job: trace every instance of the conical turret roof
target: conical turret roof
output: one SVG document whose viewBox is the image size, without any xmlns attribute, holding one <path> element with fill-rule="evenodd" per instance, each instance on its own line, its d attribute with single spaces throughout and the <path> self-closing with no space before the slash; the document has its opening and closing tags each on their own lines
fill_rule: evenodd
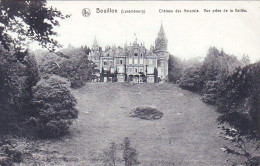
<svg viewBox="0 0 260 166">
<path fill-rule="evenodd" d="M 96 36 L 95 36 L 92 48 L 92 50 L 97 50 L 95 51 L 99 50 L 99 48 L 96 38 Z"/>
<path fill-rule="evenodd" d="M 165 35 L 164 29 L 162 24 L 161 22 L 161 26 L 158 34 L 158 38 L 162 39 L 160 38 L 166 38 Z"/>
<path fill-rule="evenodd" d="M 93 46 L 98 46 L 97 39 L 96 41 L 96 36 L 95 36 L 93 44 Z"/>
<path fill-rule="evenodd" d="M 164 34 L 164 29 L 162 23 L 161 24 L 160 31 L 159 32 L 160 34 Z"/>
</svg>

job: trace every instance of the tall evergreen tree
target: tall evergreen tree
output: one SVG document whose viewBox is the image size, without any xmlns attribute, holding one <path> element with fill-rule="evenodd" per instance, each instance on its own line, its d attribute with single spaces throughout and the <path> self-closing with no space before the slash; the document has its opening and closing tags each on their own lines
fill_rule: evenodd
<svg viewBox="0 0 260 166">
<path fill-rule="evenodd" d="M 100 82 L 104 82 L 104 68 L 102 67 L 100 75 Z"/>
<path fill-rule="evenodd" d="M 154 83 L 158 83 L 158 71 L 156 67 L 154 69 Z"/>
</svg>

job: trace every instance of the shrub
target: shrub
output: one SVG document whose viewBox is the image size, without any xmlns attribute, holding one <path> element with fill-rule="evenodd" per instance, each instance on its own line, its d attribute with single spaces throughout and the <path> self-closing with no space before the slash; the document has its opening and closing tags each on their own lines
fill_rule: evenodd
<svg viewBox="0 0 260 166">
<path fill-rule="evenodd" d="M 159 111 L 155 108 L 146 106 L 141 106 L 134 108 L 130 113 L 130 117 L 137 117 L 141 119 L 153 120 L 154 119 L 160 119 L 163 115 L 163 113 Z"/>
<path fill-rule="evenodd" d="M 193 68 L 189 68 L 185 70 L 184 74 L 181 79 L 179 83 L 179 86 L 182 88 L 193 91 L 200 92 L 202 90 L 203 86 L 203 80 L 201 79 L 200 68 L 195 68 L 191 67 Z"/>
<path fill-rule="evenodd" d="M 218 93 L 218 89 L 219 81 L 208 81 L 205 85 L 202 91 L 202 99 L 205 103 L 212 104 L 214 105 L 216 102 Z"/>
<path fill-rule="evenodd" d="M 0 137 L 0 165 L 3 166 L 11 166 L 16 165 L 13 163 L 18 163 L 22 162 L 23 155 L 23 151 L 19 148 L 18 149 L 17 141 L 12 140 L 9 138 L 4 138 Z"/>
<path fill-rule="evenodd" d="M 78 110 L 75 108 L 76 100 L 72 94 L 70 93 L 69 86 L 68 82 L 64 79 L 58 76 L 52 75 L 47 80 L 43 79 L 37 83 L 33 90 L 33 102 L 35 110 L 35 116 L 40 137 L 57 137 L 63 135 L 69 128 L 72 124 L 72 121 L 77 118 L 78 114 Z"/>
<path fill-rule="evenodd" d="M 228 153 L 229 153 L 245 157 L 246 159 L 245 165 L 259 165 L 259 156 L 255 156 L 260 153 L 260 86 L 260 62 L 253 64 L 249 65 L 243 68 L 238 68 L 233 75 L 229 76 L 223 83 L 223 88 L 219 95 L 219 99 L 217 103 L 218 107 L 218 111 L 222 113 L 222 114 L 218 119 L 221 124 L 228 124 L 229 128 L 224 128 L 224 135 L 232 138 L 231 143 L 235 145 L 232 148 L 226 147 Z M 247 148 L 248 144 L 249 144 L 251 148 Z"/>
<path fill-rule="evenodd" d="M 260 62 L 253 64 L 249 65 L 243 68 L 238 68 L 234 74 L 227 78 L 224 82 L 224 86 L 219 96 L 218 105 L 218 111 L 224 114 L 218 119 L 222 122 L 226 122 L 237 129 L 243 134 L 255 136 L 259 137 L 260 129 L 260 120 L 259 122 L 260 114 Z"/>
</svg>

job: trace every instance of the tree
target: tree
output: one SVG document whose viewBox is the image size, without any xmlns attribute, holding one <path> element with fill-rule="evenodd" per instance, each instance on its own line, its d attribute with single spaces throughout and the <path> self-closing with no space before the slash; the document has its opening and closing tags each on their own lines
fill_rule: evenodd
<svg viewBox="0 0 260 166">
<path fill-rule="evenodd" d="M 117 81 L 117 76 L 118 72 L 117 69 L 116 69 L 113 75 L 113 82 L 117 82 L 118 80 Z"/>
<path fill-rule="evenodd" d="M 243 65 L 249 65 L 250 64 L 250 60 L 249 56 L 244 54 L 241 61 L 245 64 Z"/>
<path fill-rule="evenodd" d="M 235 73 L 224 80 L 224 84 L 219 95 L 218 107 L 218 111 L 224 114 L 218 119 L 222 122 L 228 122 L 232 127 L 236 127 L 242 134 L 246 135 L 250 135 L 253 137 L 258 137 L 260 140 L 260 120 L 259 122 L 260 114 L 260 71 L 260 62 L 253 64 L 249 65 L 243 68 L 238 68 Z"/>
<path fill-rule="evenodd" d="M 211 47 L 210 49 L 209 47 L 208 53 L 204 60 L 203 64 L 200 70 L 201 76 L 202 82 L 203 80 L 202 95 L 203 101 L 210 104 L 215 104 L 217 99 L 218 91 L 219 90 L 223 80 L 225 79 L 233 73 L 237 67 L 243 65 L 241 61 L 240 61 L 234 56 L 226 54 L 223 49 L 220 51 L 216 48 L 215 47 Z"/>
<path fill-rule="evenodd" d="M 158 83 L 158 71 L 156 67 L 154 69 L 154 83 Z"/>
<path fill-rule="evenodd" d="M 134 166 L 139 164 L 138 158 L 138 154 L 136 150 L 132 147 L 130 145 L 130 140 L 127 136 L 124 140 L 123 145 L 123 157 L 125 162 L 125 166 Z"/>
<path fill-rule="evenodd" d="M 42 58 L 39 62 L 40 66 L 40 70 L 43 76 L 47 75 L 54 74 L 58 75 L 67 79 L 71 82 L 71 87 L 74 88 L 79 88 L 83 86 L 87 82 L 94 80 L 95 74 L 95 64 L 91 61 L 89 60 L 87 55 L 82 49 L 78 48 L 72 48 L 70 49 L 66 49 L 60 50 L 62 51 L 57 54 L 58 53 L 46 53 L 44 57 L 48 56 L 48 58 Z"/>
<path fill-rule="evenodd" d="M 197 92 L 200 92 L 202 90 L 203 86 L 203 80 L 201 78 L 201 73 L 200 68 L 196 67 L 190 67 L 192 68 L 188 68 L 184 71 L 183 75 L 180 80 L 179 85 L 182 88 Z"/>
<path fill-rule="evenodd" d="M 31 107 L 30 107 L 32 95 L 32 87 L 35 86 L 39 79 L 39 75 L 36 61 L 34 55 L 27 52 L 23 61 L 17 60 L 16 53 L 13 51 L 9 51 L 5 49 L 0 44 L 0 97 L 0 125 L 2 126 L 0 130 L 9 130 L 10 133 L 15 128 L 10 127 L 10 125 L 15 126 L 19 126 L 14 124 L 20 123 L 23 118 L 26 117 L 28 112 L 31 111 Z M 16 134 L 20 134 L 17 131 Z"/>
<path fill-rule="evenodd" d="M 223 49 L 220 52 L 217 48 L 213 47 L 210 47 L 208 51 L 208 53 L 204 60 L 203 64 L 201 68 L 201 75 L 204 82 L 205 83 L 208 81 L 212 81 L 221 80 L 225 78 L 229 75 L 230 75 L 234 72 L 236 68 L 242 65 L 240 61 L 234 56 L 226 54 Z"/>
<path fill-rule="evenodd" d="M 85 46 L 83 47 L 82 45 L 81 48 L 88 56 L 91 51 L 89 47 Z"/>
<path fill-rule="evenodd" d="M 104 154 L 104 166 L 116 166 L 117 154 L 117 148 L 115 142 L 112 142 L 111 145 L 108 150 L 105 150 L 103 156 Z"/>
<path fill-rule="evenodd" d="M 55 48 L 60 46 L 54 38 L 57 34 L 54 30 L 54 26 L 59 26 L 59 20 L 64 19 L 69 17 L 68 15 L 64 15 L 59 11 L 55 8 L 51 7 L 47 7 L 47 0 L 41 0 L 37 1 L 33 0 L 23 0 L 19 1 L 1 0 L 0 3 L 0 42 L 3 47 L 8 50 L 13 46 L 17 50 L 22 50 L 28 40 L 37 41 L 43 48 L 47 48 L 50 50 L 54 50 Z"/>
<path fill-rule="evenodd" d="M 125 80 L 124 80 L 126 83 L 127 79 L 127 68 L 125 64 L 124 66 L 124 72 Z"/>
<path fill-rule="evenodd" d="M 181 77 L 183 72 L 183 65 L 181 61 L 181 60 L 176 57 L 172 55 L 169 56 L 168 65 L 168 76 L 169 82 L 176 83 L 177 83 L 178 79 L 179 81 Z"/>
<path fill-rule="evenodd" d="M 221 90 L 218 96 L 219 99 L 217 104 L 218 106 L 218 110 L 221 114 L 218 119 L 218 121 L 228 127 L 223 128 L 224 132 L 224 136 L 228 138 L 235 146 L 231 147 L 226 147 L 226 152 L 237 155 L 242 156 L 246 158 L 245 164 L 251 166 L 260 164 L 259 158 L 260 146 L 260 80 L 260 62 L 254 64 L 248 65 L 243 68 L 239 68 L 230 76 L 225 79 L 221 88 Z M 249 144 L 253 148 L 247 148 L 247 144 Z"/>
<path fill-rule="evenodd" d="M 53 75 L 46 79 L 41 79 L 33 89 L 33 98 L 34 114 L 33 118 L 35 119 L 36 126 L 40 136 L 49 138 L 54 137 L 58 137 L 66 133 L 69 128 L 72 124 L 72 121 L 77 118 L 78 114 L 78 110 L 75 108 L 76 104 L 76 100 L 74 96 L 70 92 L 68 83 L 65 79 L 55 75 Z"/>
<path fill-rule="evenodd" d="M 100 75 L 100 82 L 104 82 L 104 68 L 102 67 Z"/>
</svg>

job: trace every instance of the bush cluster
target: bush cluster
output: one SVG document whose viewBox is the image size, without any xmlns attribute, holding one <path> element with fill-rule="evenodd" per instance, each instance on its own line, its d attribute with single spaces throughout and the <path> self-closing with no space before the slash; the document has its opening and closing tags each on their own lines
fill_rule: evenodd
<svg viewBox="0 0 260 166">
<path fill-rule="evenodd" d="M 163 113 L 157 110 L 156 108 L 147 106 L 139 106 L 137 107 L 132 110 L 131 111 L 129 116 L 132 117 L 137 117 L 141 119 L 152 120 L 158 119 L 162 118 L 163 114 Z"/>
<path fill-rule="evenodd" d="M 8 51 L 1 47 L 0 50 L 0 92 L 0 122 L 2 126 L 0 130 L 8 129 L 13 130 L 12 126 L 16 126 L 12 124 L 22 120 L 26 113 L 29 108 L 32 92 L 31 94 L 31 89 L 36 83 L 39 79 L 39 73 L 38 75 L 37 65 L 33 55 L 26 53 L 26 56 L 22 59 L 18 60 L 17 55 L 19 54 L 12 51 Z"/>
<path fill-rule="evenodd" d="M 48 137 L 58 137 L 66 132 L 71 124 L 73 119 L 77 118 L 78 112 L 75 107 L 76 101 L 70 92 L 67 81 L 57 76 L 49 76 L 40 80 L 37 62 L 33 54 L 27 52 L 20 52 L 8 51 L 1 47 L 0 48 L 0 115 L 0 133 L 5 133 L 9 132 L 17 134 L 28 135 L 32 134 L 36 130 L 41 136 Z M 30 128 L 30 130 L 26 129 Z"/>
<path fill-rule="evenodd" d="M 208 53 L 203 62 L 201 65 L 194 67 L 188 67 L 184 72 L 184 73 L 181 78 L 179 83 L 180 87 L 190 90 L 198 92 L 202 94 L 203 101 L 210 104 L 215 104 L 218 97 L 217 98 L 218 92 L 218 90 L 222 84 L 222 81 L 233 73 L 237 67 L 245 65 L 242 61 L 240 61 L 234 56 L 226 54 L 223 50 L 219 51 L 216 47 L 212 47 L 208 49 Z"/>
<path fill-rule="evenodd" d="M 225 138 L 229 138 L 236 149 L 232 148 L 226 147 L 226 152 L 241 156 L 246 157 L 245 165 L 252 165 L 253 161 L 259 156 L 254 156 L 252 152 L 248 152 L 245 144 L 250 144 L 251 146 L 255 146 L 255 150 L 259 153 L 260 147 L 260 92 L 260 62 L 249 65 L 249 60 L 248 56 L 244 56 L 240 62 L 236 57 L 226 54 L 223 50 L 220 51 L 213 47 L 209 49 L 208 54 L 204 60 L 202 65 L 196 68 L 191 67 L 186 69 L 179 83 L 180 87 L 199 92 L 202 96 L 202 100 L 206 103 L 212 104 L 217 106 L 217 109 L 221 114 L 218 119 L 220 124 L 225 124 L 226 127 L 223 128 Z"/>
<path fill-rule="evenodd" d="M 236 127 L 242 134 L 248 135 L 259 138 L 260 134 L 260 62 L 253 64 L 249 65 L 243 68 L 239 68 L 235 71 L 233 75 L 229 76 L 228 78 L 224 80 L 224 85 L 222 86 L 217 105 L 218 105 L 218 111 L 222 113 L 219 119 L 222 122 L 228 122 L 232 127 Z"/>
<path fill-rule="evenodd" d="M 0 165 L 3 166 L 14 166 L 14 163 L 18 163 L 22 161 L 22 158 L 23 152 L 22 152 L 16 148 L 17 145 L 11 141 L 9 140 L 0 140 Z"/>
<path fill-rule="evenodd" d="M 199 68 L 192 67 L 190 68 L 189 68 L 185 70 L 183 75 L 180 80 L 179 85 L 181 87 L 185 89 L 197 92 L 200 92 L 203 87 L 203 81 L 201 79 L 200 72 Z"/>
<path fill-rule="evenodd" d="M 57 54 L 53 53 L 45 53 L 45 57 L 40 60 L 39 61 L 40 66 L 40 70 L 43 76 L 48 75 L 55 74 L 67 79 L 68 79 L 71 84 L 72 89 L 73 88 L 79 88 L 83 86 L 87 82 L 91 81 L 95 79 L 95 64 L 91 61 L 88 59 L 87 55 L 83 50 L 75 48 L 71 48 L 69 49 L 65 49 L 61 52 Z"/>
<path fill-rule="evenodd" d="M 73 120 L 77 118 L 78 114 L 78 110 L 75 107 L 76 103 L 76 99 L 74 97 L 70 92 L 68 83 L 65 79 L 55 75 L 53 75 L 46 79 L 41 80 L 37 84 L 33 89 L 33 105 L 35 109 L 35 113 L 36 123 L 39 128 L 39 132 L 40 136 L 45 137 L 56 137 L 60 136 L 66 132 L 72 123 Z"/>
</svg>

